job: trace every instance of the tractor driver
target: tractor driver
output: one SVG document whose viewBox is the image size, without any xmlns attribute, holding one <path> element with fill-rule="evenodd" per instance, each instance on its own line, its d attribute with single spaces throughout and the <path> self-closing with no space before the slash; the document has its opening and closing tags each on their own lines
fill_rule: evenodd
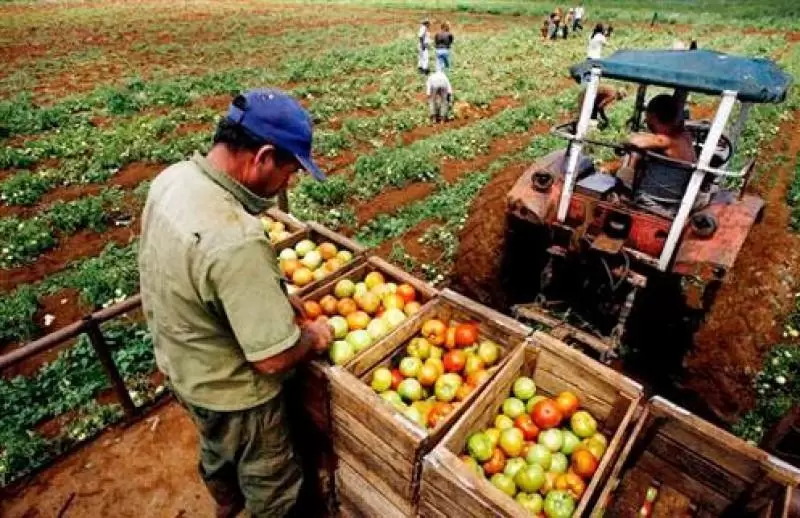
<svg viewBox="0 0 800 518">
<path fill-rule="evenodd" d="M 619 169 L 617 175 L 628 188 L 633 188 L 634 172 L 642 166 L 646 166 L 640 173 L 641 177 L 633 200 L 639 205 L 653 212 L 666 217 L 674 217 L 681 202 L 691 172 L 674 166 L 651 159 L 644 162 L 643 156 L 634 152 L 630 157 L 628 166 Z M 651 99 L 646 108 L 645 122 L 651 133 L 640 133 L 632 135 L 629 139 L 630 143 L 645 150 L 649 150 L 673 159 L 694 163 L 696 159 L 692 135 L 684 126 L 681 105 L 673 95 L 661 94 Z"/>
</svg>

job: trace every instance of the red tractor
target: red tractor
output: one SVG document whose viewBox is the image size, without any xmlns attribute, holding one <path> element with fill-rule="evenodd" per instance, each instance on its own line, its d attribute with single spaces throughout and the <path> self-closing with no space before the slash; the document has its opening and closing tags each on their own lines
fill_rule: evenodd
<svg viewBox="0 0 800 518">
<path fill-rule="evenodd" d="M 544 323 L 560 334 L 594 348 L 606 360 L 616 355 L 643 292 L 671 287 L 686 308 L 701 314 L 711 306 L 716 290 L 734 264 L 752 226 L 758 222 L 764 206 L 763 199 L 745 192 L 755 159 L 732 171 L 727 168 L 734 158 L 734 147 L 744 128 L 752 104 L 784 101 L 791 79 L 770 60 L 739 57 L 706 50 L 666 51 L 620 51 L 605 59 L 587 61 L 569 69 L 572 75 L 586 90 L 578 120 L 553 128 L 553 133 L 567 140 L 567 147 L 539 159 L 518 178 L 504 199 L 478 199 L 466 225 L 454 278 L 455 287 L 489 304 L 511 311 L 520 319 Z M 681 105 L 692 92 L 721 97 L 712 121 L 684 121 L 694 138 L 697 162 L 684 162 L 627 144 L 589 139 L 593 108 L 601 78 L 637 83 L 638 89 L 630 129 L 639 132 L 649 87 L 667 88 Z M 606 173 L 587 151 L 606 148 L 625 158 L 637 156 L 633 177 L 626 190 L 617 176 Z M 678 194 L 671 200 L 650 196 L 656 175 L 680 182 Z M 476 263 L 476 252 L 490 255 L 491 260 Z M 727 127 L 738 104 L 735 122 Z M 503 211 L 506 218 L 491 217 Z M 658 304 L 658 294 L 649 296 Z"/>
</svg>

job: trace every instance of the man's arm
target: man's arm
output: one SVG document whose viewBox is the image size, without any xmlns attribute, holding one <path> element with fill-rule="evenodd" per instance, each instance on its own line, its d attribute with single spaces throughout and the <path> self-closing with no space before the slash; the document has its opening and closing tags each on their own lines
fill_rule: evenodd
<svg viewBox="0 0 800 518">
<path fill-rule="evenodd" d="M 669 147 L 670 143 L 669 138 L 663 135 L 643 133 L 639 133 L 631 136 L 629 139 L 629 143 L 640 148 L 648 150 L 663 150 Z"/>
<path fill-rule="evenodd" d="M 270 375 L 286 371 L 292 368 L 315 354 L 325 351 L 331 340 L 332 334 L 326 320 L 322 317 L 311 323 L 302 326 L 300 337 L 296 344 L 286 351 L 260 361 L 251 363 L 259 373 Z"/>
<path fill-rule="evenodd" d="M 303 324 L 300 329 L 296 323 L 296 312 L 281 285 L 281 278 L 274 260 L 274 253 L 265 239 L 254 239 L 220 251 L 211 261 L 207 275 L 213 298 L 213 304 L 225 317 L 245 357 L 259 372 L 274 373 L 289 369 L 306 358 L 310 350 L 323 350 L 331 338 L 331 332 L 324 320 Z"/>
</svg>

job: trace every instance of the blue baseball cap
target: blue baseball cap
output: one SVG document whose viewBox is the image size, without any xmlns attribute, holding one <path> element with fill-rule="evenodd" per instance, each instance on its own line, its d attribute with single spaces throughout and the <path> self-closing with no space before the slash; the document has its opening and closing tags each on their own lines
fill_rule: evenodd
<svg viewBox="0 0 800 518">
<path fill-rule="evenodd" d="M 309 114 L 295 99 L 279 89 L 253 89 L 236 98 L 228 109 L 227 118 L 240 125 L 255 137 L 263 139 L 281 149 L 294 155 L 303 168 L 320 182 L 327 178 L 311 157 L 312 139 L 312 123 Z"/>
</svg>

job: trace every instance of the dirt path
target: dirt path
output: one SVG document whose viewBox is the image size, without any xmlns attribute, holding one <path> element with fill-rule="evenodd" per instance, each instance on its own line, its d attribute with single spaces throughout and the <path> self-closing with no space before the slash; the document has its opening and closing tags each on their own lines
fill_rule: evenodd
<svg viewBox="0 0 800 518">
<path fill-rule="evenodd" d="M 37 476 L 29 485 L 16 495 L 0 495 L 0 515 L 9 518 L 80 517 L 165 518 L 213 516 L 213 504 L 196 471 L 196 440 L 194 427 L 187 415 L 176 403 L 172 402 L 153 413 L 146 419 L 127 429 L 117 427 L 102 434 L 98 439 Z M 58 514 L 68 501 L 65 512 Z"/>
<path fill-rule="evenodd" d="M 696 336 L 694 350 L 686 357 L 684 386 L 703 396 L 712 410 L 724 421 L 730 422 L 753 405 L 752 380 L 761 366 L 763 355 L 781 339 L 783 317 L 790 311 L 800 276 L 800 235 L 788 232 L 789 208 L 785 202 L 787 191 L 794 177 L 796 158 L 800 150 L 800 113 L 795 113 L 792 121 L 782 124 L 780 135 L 784 135 L 762 157 L 786 156 L 788 161 L 762 165 L 758 179 L 752 190 L 765 198 L 766 206 L 763 221 L 754 227 L 726 283 L 720 291 L 706 323 Z"/>
</svg>

